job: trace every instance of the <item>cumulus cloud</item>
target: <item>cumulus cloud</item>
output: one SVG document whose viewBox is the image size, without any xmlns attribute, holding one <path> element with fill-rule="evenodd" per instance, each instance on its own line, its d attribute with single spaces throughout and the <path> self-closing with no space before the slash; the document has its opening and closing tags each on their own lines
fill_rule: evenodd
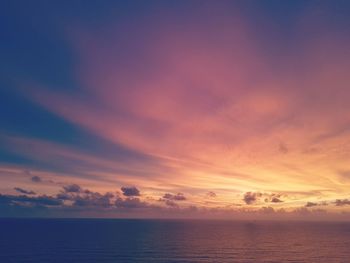
<svg viewBox="0 0 350 263">
<path fill-rule="evenodd" d="M 121 187 L 121 190 L 124 196 L 140 196 L 140 191 L 135 187 Z"/>
<path fill-rule="evenodd" d="M 83 189 L 83 188 L 76 184 L 71 184 L 73 185 L 64 186 L 62 191 L 56 195 L 56 199 L 57 198 L 63 201 L 72 201 L 72 206 L 85 207 L 109 207 L 113 204 L 111 199 L 115 196 L 109 192 L 102 194 L 98 192 L 94 192 L 87 189 Z"/>
<path fill-rule="evenodd" d="M 16 196 L 14 195 L 4 195 L 0 194 L 0 203 L 5 204 L 12 204 L 33 205 L 55 206 L 59 206 L 63 204 L 62 200 L 57 199 L 57 198 L 45 195 L 34 197 L 29 196 L 25 195 Z"/>
<path fill-rule="evenodd" d="M 243 197 L 243 201 L 248 205 L 254 204 L 255 203 L 259 201 L 259 199 L 260 199 L 264 198 L 264 202 L 269 203 L 267 202 L 274 203 L 280 203 L 284 201 L 281 198 L 281 194 L 275 193 L 269 193 L 251 192 L 246 192 Z"/>
<path fill-rule="evenodd" d="M 145 208 L 149 207 L 149 204 L 140 200 L 139 198 L 133 198 L 129 197 L 125 199 L 119 198 L 117 198 L 115 202 L 115 206 L 118 208 L 132 208 L 130 209 L 139 208 Z"/>
<path fill-rule="evenodd" d="M 108 193 L 107 193 L 103 195 L 99 193 L 96 192 L 96 193 L 87 194 L 83 196 L 78 195 L 75 199 L 73 205 L 74 206 L 78 206 L 83 207 L 81 206 L 88 207 L 105 207 L 103 208 L 111 207 L 112 205 L 111 200 L 114 196 Z"/>
<path fill-rule="evenodd" d="M 312 202 L 307 202 L 305 205 L 305 207 L 313 207 L 318 205 L 318 203 Z"/>
<path fill-rule="evenodd" d="M 63 186 L 64 191 L 67 193 L 77 193 L 82 191 L 82 189 L 79 185 L 75 184 L 71 184 L 69 185 Z"/>
<path fill-rule="evenodd" d="M 184 195 L 183 193 L 171 194 L 172 193 L 167 193 L 163 195 L 163 199 L 175 201 L 183 201 L 187 199 Z"/>
<path fill-rule="evenodd" d="M 30 195 L 34 195 L 37 194 L 33 191 L 30 191 L 17 187 L 16 187 L 13 189 L 20 193 Z"/>
<path fill-rule="evenodd" d="M 177 201 L 183 201 L 187 200 L 187 199 L 183 193 L 172 194 L 170 193 L 165 193 L 162 198 L 159 199 L 159 201 L 164 202 L 165 205 L 169 207 L 176 208 L 180 207 L 179 206 L 177 203 Z"/>
<path fill-rule="evenodd" d="M 215 198 L 217 196 L 215 192 L 210 191 L 210 193 L 209 191 L 206 195 L 206 197 L 211 198 Z"/>
<path fill-rule="evenodd" d="M 327 201 L 323 201 L 321 202 L 317 202 L 319 203 L 313 202 L 307 202 L 305 205 L 305 207 L 309 207 L 320 206 L 327 206 L 328 204 L 328 202 Z M 341 202 L 343 200 L 339 200 L 341 204 Z M 350 205 L 350 200 L 349 203 Z"/>
<path fill-rule="evenodd" d="M 41 177 L 37 176 L 33 176 L 32 178 L 31 176 L 31 181 L 37 183 L 43 182 L 42 181 Z"/>
<path fill-rule="evenodd" d="M 261 193 L 251 192 L 246 192 L 244 195 L 243 200 L 245 203 L 249 205 L 255 203 L 259 197 L 263 196 L 262 195 Z"/>
<path fill-rule="evenodd" d="M 163 200 L 166 206 L 172 207 L 176 208 L 180 206 L 175 202 L 171 200 Z"/>
<path fill-rule="evenodd" d="M 338 199 L 335 201 L 335 205 L 337 206 L 341 206 L 350 205 L 350 200 L 348 199 Z"/>
<path fill-rule="evenodd" d="M 277 193 L 262 193 L 261 196 L 265 197 L 264 201 L 267 203 L 280 203 L 284 201 L 281 198 L 282 195 Z"/>
<path fill-rule="evenodd" d="M 85 189 L 76 184 L 71 184 L 69 185 L 63 186 L 60 192 L 54 196 L 49 196 L 43 195 L 34 197 L 28 195 L 33 193 L 20 188 L 15 188 L 15 190 L 21 193 L 25 193 L 25 195 L 0 195 L 0 205 L 9 207 L 13 205 L 25 208 L 41 206 L 44 207 L 59 207 L 67 209 L 73 212 L 75 208 L 80 209 L 76 211 L 83 211 L 82 209 L 94 208 L 97 211 L 101 211 L 101 209 L 114 209 L 115 212 L 119 209 L 152 208 L 157 208 L 150 203 L 146 202 L 135 196 L 140 195 L 138 189 L 134 187 L 126 188 L 128 187 L 122 187 L 123 195 L 128 196 L 124 198 L 109 192 L 103 194 Z M 171 200 L 166 205 L 173 207 L 177 206 L 171 204 Z M 181 195 L 173 197 L 180 199 Z"/>
<path fill-rule="evenodd" d="M 278 197 L 275 196 L 271 198 L 271 202 L 273 203 L 277 203 L 284 202 Z"/>
<path fill-rule="evenodd" d="M 239 218 L 251 218 L 255 216 L 258 218 L 304 218 L 308 216 L 324 215 L 326 210 L 314 209 L 309 209 L 305 207 L 301 207 L 292 211 L 286 211 L 282 209 L 275 209 L 269 206 L 258 208 L 241 208 L 227 209 L 227 207 L 217 207 L 210 209 L 201 207 L 191 206 L 180 207 L 176 201 L 167 199 L 158 200 L 163 202 L 166 207 L 157 205 L 152 203 L 155 199 L 150 198 L 143 200 L 138 197 L 132 197 L 116 196 L 112 193 L 100 193 L 91 191 L 87 189 L 83 189 L 79 192 L 67 193 L 62 190 L 60 194 L 65 194 L 69 197 L 50 196 L 42 195 L 43 196 L 13 195 L 0 195 L 0 215 L 3 213 L 15 215 L 22 215 L 30 211 L 32 215 L 39 211 L 45 214 L 41 215 L 75 215 L 71 213 L 82 213 L 81 216 L 85 213 L 95 213 L 95 215 L 110 215 L 105 213 L 122 213 L 129 212 L 134 215 L 142 213 L 148 213 L 153 216 L 167 216 L 169 215 L 202 218 L 209 215 L 210 217 L 215 216 L 226 218 L 232 218 L 233 215 Z M 251 196 L 257 196 L 258 199 L 265 194 L 255 193 L 251 193 Z M 348 203 L 347 199 L 343 199 L 342 203 Z"/>
</svg>

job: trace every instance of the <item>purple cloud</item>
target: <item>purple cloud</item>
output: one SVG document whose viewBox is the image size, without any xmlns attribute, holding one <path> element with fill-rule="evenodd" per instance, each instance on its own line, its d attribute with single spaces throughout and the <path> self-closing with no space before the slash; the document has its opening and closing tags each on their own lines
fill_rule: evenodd
<svg viewBox="0 0 350 263">
<path fill-rule="evenodd" d="M 135 187 L 121 187 L 121 191 L 122 191 L 124 196 L 140 196 L 140 191 Z"/>
</svg>

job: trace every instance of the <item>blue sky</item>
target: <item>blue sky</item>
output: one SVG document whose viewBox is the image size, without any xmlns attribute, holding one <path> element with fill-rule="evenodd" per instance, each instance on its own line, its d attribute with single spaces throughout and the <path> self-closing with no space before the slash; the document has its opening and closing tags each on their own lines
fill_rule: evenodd
<svg viewBox="0 0 350 263">
<path fill-rule="evenodd" d="M 27 216 L 38 210 L 63 216 L 66 208 L 74 210 L 73 215 L 83 215 L 87 211 L 75 205 L 83 204 L 97 212 L 103 209 L 97 205 L 107 200 L 112 205 L 104 208 L 105 216 L 120 216 L 117 211 L 130 205 L 133 214 L 158 216 L 168 210 L 175 216 L 201 211 L 211 218 L 218 211 L 226 216 L 260 212 L 271 208 L 279 216 L 283 211 L 293 214 L 304 208 L 314 212 L 340 214 L 348 211 L 350 168 L 347 163 L 350 150 L 348 143 L 350 122 L 347 106 L 348 99 L 349 23 L 349 1 L 68 1 L 2 1 L 0 11 L 0 86 L 0 200 L 5 216 L 15 207 L 14 216 L 25 208 Z M 76 185 L 81 189 L 66 199 L 58 199 L 60 193 L 69 194 L 64 187 Z M 126 196 L 122 187 L 136 188 L 140 195 Z M 45 197 L 55 199 L 59 207 L 47 205 Z M 36 193 L 23 197 L 27 191 Z M 31 179 L 36 176 L 40 178 L 40 182 Z"/>
</svg>

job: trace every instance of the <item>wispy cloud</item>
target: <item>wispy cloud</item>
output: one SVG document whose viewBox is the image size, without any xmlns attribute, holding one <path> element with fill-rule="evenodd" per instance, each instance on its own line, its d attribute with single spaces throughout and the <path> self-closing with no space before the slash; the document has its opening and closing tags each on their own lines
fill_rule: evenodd
<svg viewBox="0 0 350 263">
<path fill-rule="evenodd" d="M 29 191 L 18 187 L 16 187 L 13 189 L 20 193 L 30 195 L 34 195 L 37 194 L 33 191 L 30 191 L 29 189 Z"/>
<path fill-rule="evenodd" d="M 128 18 L 122 23 L 111 20 L 101 22 L 93 28 L 83 24 L 72 26 L 65 40 L 74 56 L 71 73 L 75 88 L 68 87 L 53 87 L 42 81 L 21 81 L 17 91 L 26 99 L 94 138 L 86 147 L 77 142 L 70 144 L 28 135 L 0 134 L 1 149 L 26 161 L 20 174 L 19 167 L 2 169 L 9 193 L 16 186 L 19 193 L 30 194 L 19 189 L 33 189 L 39 197 L 41 193 L 51 193 L 63 184 L 59 198 L 64 203 L 71 200 L 76 207 L 97 206 L 127 208 L 163 206 L 181 210 L 185 206 L 202 207 L 205 203 L 208 209 L 236 204 L 248 209 L 265 209 L 259 212 L 272 213 L 277 206 L 289 209 L 304 207 L 300 212 L 308 211 L 322 200 L 332 200 L 336 206 L 345 208 L 350 181 L 346 180 L 350 148 L 349 140 L 350 116 L 347 110 L 350 98 L 348 69 L 350 65 L 348 48 L 350 41 L 348 36 L 339 32 L 327 17 L 321 17 L 308 9 L 298 14 L 290 24 L 290 31 L 281 33 L 289 40 L 288 44 L 273 30 L 266 36 L 257 31 L 248 17 L 237 9 L 227 8 L 226 4 L 214 2 L 180 14 L 172 10 L 165 10 L 156 16 L 137 17 L 132 22 Z M 122 194 L 104 195 L 100 191 L 111 192 L 115 186 Z M 35 174 L 23 174 L 23 169 L 36 170 Z M 87 193 L 81 185 L 97 188 Z M 145 196 L 157 201 L 149 203 Z M 14 180 L 9 174 L 18 174 Z M 28 178 L 26 183 L 22 182 L 22 177 Z"/>
</svg>

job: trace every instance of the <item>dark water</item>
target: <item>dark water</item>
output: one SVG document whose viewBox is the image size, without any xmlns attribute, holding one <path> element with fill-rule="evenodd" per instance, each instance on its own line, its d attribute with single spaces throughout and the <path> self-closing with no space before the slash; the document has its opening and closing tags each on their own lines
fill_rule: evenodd
<svg viewBox="0 0 350 263">
<path fill-rule="evenodd" d="M 204 221 L 134 220 L 104 220 L 78 219 L 74 220 L 62 219 L 0 219 L 0 263 L 15 262 L 152 262 L 308 262 L 326 263 L 337 262 L 350 263 L 350 223 L 254 222 Z"/>
</svg>

